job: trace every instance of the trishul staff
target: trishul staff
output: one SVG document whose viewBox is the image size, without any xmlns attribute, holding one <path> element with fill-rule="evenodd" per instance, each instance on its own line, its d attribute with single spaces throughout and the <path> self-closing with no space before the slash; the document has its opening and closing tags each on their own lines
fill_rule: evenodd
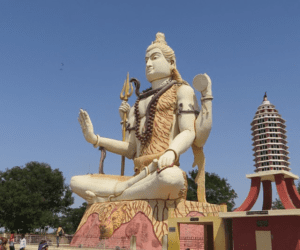
<svg viewBox="0 0 300 250">
<path fill-rule="evenodd" d="M 129 73 L 127 73 L 127 77 L 124 83 L 122 90 L 120 94 L 120 99 L 126 102 L 127 102 L 130 96 L 132 95 L 133 91 L 133 87 L 131 82 L 129 82 Z M 122 140 L 125 141 L 126 131 L 126 126 L 127 114 L 128 113 L 124 112 L 122 124 Z M 125 156 L 122 156 L 121 165 L 121 176 L 125 175 L 124 174 L 125 166 Z"/>
</svg>

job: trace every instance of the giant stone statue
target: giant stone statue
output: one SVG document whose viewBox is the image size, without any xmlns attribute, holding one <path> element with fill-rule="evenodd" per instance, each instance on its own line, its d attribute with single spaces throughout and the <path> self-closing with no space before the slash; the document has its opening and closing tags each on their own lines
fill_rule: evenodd
<svg viewBox="0 0 300 250">
<path fill-rule="evenodd" d="M 96 148 L 103 147 L 110 152 L 121 155 L 134 160 L 134 177 L 98 174 L 75 176 L 71 180 L 71 189 L 90 204 L 98 204 L 99 208 L 111 204 L 118 206 L 125 203 L 128 209 L 129 201 L 139 201 L 148 200 L 150 205 L 152 200 L 174 201 L 175 207 L 178 201 L 185 200 L 187 191 L 187 182 L 186 173 L 180 169 L 179 164 L 180 155 L 192 146 L 195 160 L 194 165 L 198 165 L 199 170 L 196 180 L 198 187 L 198 202 L 206 203 L 205 194 L 204 169 L 205 161 L 203 151 L 203 147 L 210 133 L 212 122 L 212 94 L 210 78 L 205 74 L 196 76 L 193 82 L 195 87 L 201 94 L 201 110 L 198 104 L 193 88 L 187 82 L 183 80 L 176 66 L 176 59 L 174 51 L 168 46 L 163 33 L 157 33 L 155 41 L 147 48 L 145 57 L 146 65 L 146 76 L 152 87 L 139 93 L 139 82 L 135 79 L 131 80 L 136 83 L 137 100 L 132 108 L 126 101 L 122 103 L 119 109 L 122 118 L 126 113 L 126 140 L 122 141 L 106 138 L 94 133 L 93 125 L 87 112 L 81 109 L 78 118 L 85 139 Z M 130 221 L 119 214 L 125 213 L 123 207 L 115 216 L 119 220 Z M 107 224 L 108 218 L 102 220 L 102 226 Z M 110 236 L 116 227 L 114 223 L 110 232 Z M 156 236 L 160 239 L 165 232 L 160 235 L 157 232 Z M 153 221 L 153 214 L 147 217 Z M 118 222 L 119 227 L 123 222 Z"/>
<path fill-rule="evenodd" d="M 182 79 L 176 67 L 176 60 L 174 51 L 167 45 L 164 34 L 158 33 L 155 40 L 147 49 L 145 58 L 146 62 L 146 76 L 152 87 L 144 92 L 140 93 L 134 106 L 130 108 L 128 104 L 123 102 L 120 108 L 120 112 L 129 112 L 128 117 L 127 136 L 126 141 L 119 141 L 102 137 L 95 133 L 90 117 L 86 111 L 80 110 L 79 120 L 85 140 L 96 147 L 101 146 L 112 152 L 134 160 L 134 166 L 135 176 L 128 180 L 122 181 L 105 175 L 97 178 L 90 175 L 78 176 L 73 177 L 71 181 L 72 190 L 90 203 L 110 201 L 145 199 L 178 199 L 186 193 L 186 181 L 185 174 L 178 166 L 180 155 L 194 144 L 195 148 L 203 147 L 211 128 L 212 120 L 212 99 L 211 82 L 207 76 L 208 85 L 201 91 L 202 97 L 202 110 L 200 110 L 193 90 L 189 84 Z"/>
</svg>

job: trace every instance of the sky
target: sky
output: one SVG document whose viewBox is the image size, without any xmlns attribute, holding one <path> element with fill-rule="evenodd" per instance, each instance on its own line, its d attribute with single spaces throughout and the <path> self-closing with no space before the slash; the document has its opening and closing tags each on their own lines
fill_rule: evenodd
<svg viewBox="0 0 300 250">
<path fill-rule="evenodd" d="M 212 80 L 213 104 L 213 127 L 204 149 L 206 160 L 206 171 L 213 172 L 226 179 L 237 193 L 236 207 L 240 206 L 249 192 L 251 181 L 244 176 L 254 172 L 251 130 L 250 124 L 265 92 L 286 121 L 291 172 L 300 176 L 299 98 L 300 94 L 300 1 L 256 1 L 155 1 L 47 0 L 16 1 L 12 0 L 0 0 L 0 105 L 1 109 L 0 136 L 0 171 L 17 166 L 22 166 L 31 161 L 45 162 L 63 172 L 67 184 L 72 176 L 98 172 L 100 152 L 84 140 L 77 118 L 80 108 L 87 110 L 93 123 L 95 132 L 101 136 L 121 140 L 122 134 L 118 109 L 121 103 L 119 96 L 127 73 L 141 81 L 141 90 L 151 87 L 145 76 L 145 49 L 154 41 L 156 32 L 165 32 L 166 40 L 176 53 L 177 68 L 184 79 L 191 84 L 197 74 L 207 73 Z M 120 175 L 121 157 L 108 152 L 103 168 L 106 174 Z M 190 148 L 181 158 L 181 168 L 187 172 L 192 171 L 193 155 Z M 125 175 L 133 175 L 133 162 L 126 159 Z M 74 194 L 75 202 L 73 207 L 79 207 L 84 200 Z M 262 193 L 253 209 L 260 210 L 262 205 Z M 128 100 L 131 107 L 135 101 L 134 95 Z M 200 92 L 195 92 L 200 104 Z M 277 192 L 273 186 L 274 199 Z"/>
</svg>

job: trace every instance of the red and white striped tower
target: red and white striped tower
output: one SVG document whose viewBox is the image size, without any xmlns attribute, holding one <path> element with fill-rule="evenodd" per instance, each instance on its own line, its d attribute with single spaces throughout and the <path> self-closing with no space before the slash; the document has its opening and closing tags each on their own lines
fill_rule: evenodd
<svg viewBox="0 0 300 250">
<path fill-rule="evenodd" d="M 234 211 L 246 211 L 251 210 L 259 195 L 261 183 L 263 184 L 263 210 L 270 210 L 272 203 L 272 187 L 271 183 L 275 181 L 278 194 L 282 203 L 286 209 L 291 209 L 300 208 L 300 196 L 294 183 L 299 177 L 291 172 L 288 154 L 286 136 L 286 129 L 285 121 L 275 108 L 275 106 L 268 101 L 266 93 L 262 103 L 258 108 L 251 124 L 252 128 L 254 158 L 255 173 L 253 174 L 246 175 L 247 178 L 251 179 L 251 187 L 248 196 L 240 207 Z"/>
<path fill-rule="evenodd" d="M 287 137 L 285 127 L 286 129 L 285 121 L 278 112 L 275 108 L 275 106 L 268 101 L 266 93 L 262 103 L 258 108 L 256 112 L 253 120 L 251 124 L 253 133 L 252 132 L 253 140 L 253 146 L 255 166 L 256 168 L 255 172 L 263 171 L 278 170 L 283 170 L 290 171 L 289 165 L 288 148 L 286 139 Z"/>
</svg>

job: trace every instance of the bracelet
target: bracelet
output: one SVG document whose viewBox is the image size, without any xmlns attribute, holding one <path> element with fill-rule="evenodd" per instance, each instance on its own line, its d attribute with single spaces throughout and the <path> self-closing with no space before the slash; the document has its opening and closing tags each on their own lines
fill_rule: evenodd
<svg viewBox="0 0 300 250">
<path fill-rule="evenodd" d="M 146 175 L 147 177 L 150 173 L 150 171 L 147 165 L 144 169 L 146 170 Z"/>
<path fill-rule="evenodd" d="M 114 195 L 110 195 L 109 197 L 108 195 L 108 201 L 111 202 L 111 199 L 116 197 Z"/>
<path fill-rule="evenodd" d="M 212 95 L 208 95 L 208 96 L 201 97 L 201 101 L 208 100 L 213 100 L 213 96 Z"/>
<path fill-rule="evenodd" d="M 97 141 L 94 145 L 93 143 L 94 148 L 97 148 L 98 147 L 99 139 L 100 141 L 100 137 L 97 133 L 96 137 L 97 135 Z"/>
<path fill-rule="evenodd" d="M 159 173 L 164 170 L 166 169 L 174 166 L 174 163 L 172 163 L 172 164 L 163 168 L 160 168 L 162 169 L 157 168 L 157 173 Z"/>
<path fill-rule="evenodd" d="M 174 152 L 175 156 L 174 164 L 175 163 L 177 162 L 179 158 L 178 155 L 175 150 L 168 148 L 170 149 L 168 149 L 163 153 L 169 152 L 167 151 L 171 151 Z"/>
</svg>

